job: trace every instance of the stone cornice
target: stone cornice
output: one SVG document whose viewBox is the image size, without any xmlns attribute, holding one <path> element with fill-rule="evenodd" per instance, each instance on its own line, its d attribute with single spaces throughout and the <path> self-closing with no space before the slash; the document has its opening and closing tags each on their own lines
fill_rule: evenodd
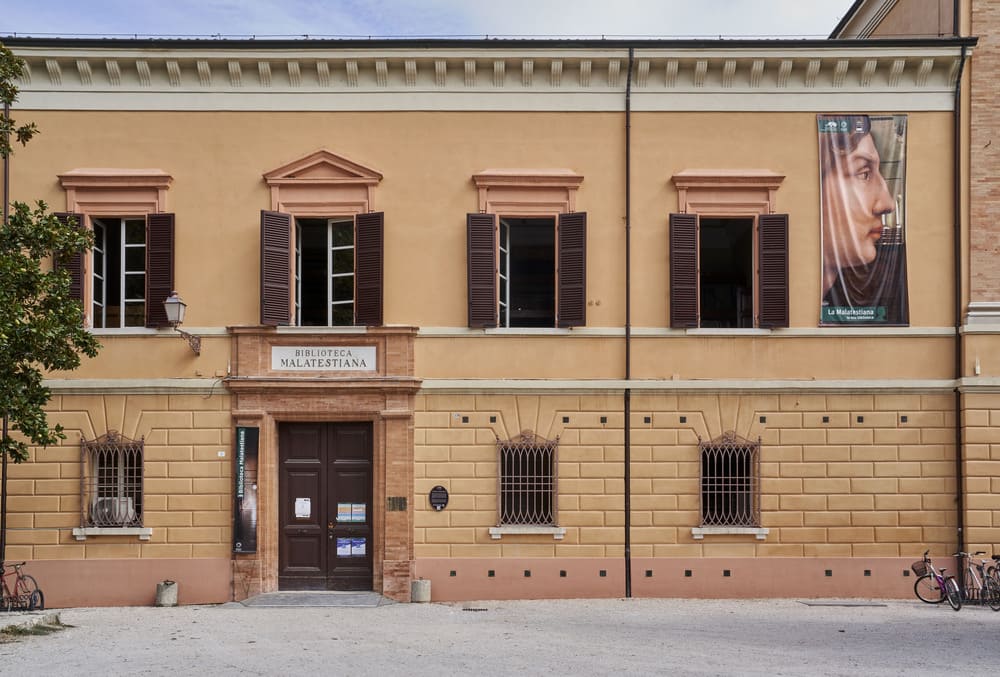
<svg viewBox="0 0 1000 677">
<path fill-rule="evenodd" d="M 628 51 L 622 47 L 567 46 L 542 48 L 523 43 L 492 48 L 486 42 L 472 47 L 388 47 L 365 49 L 353 43 L 345 47 L 307 43 L 278 50 L 253 46 L 173 47 L 142 48 L 130 45 L 66 46 L 31 44 L 14 46 L 27 65 L 20 82 L 22 108 L 57 108 L 162 110 L 620 110 L 627 77 Z M 962 49 L 954 40 L 908 44 L 895 42 L 805 43 L 773 42 L 733 45 L 721 42 L 686 48 L 662 42 L 636 48 L 633 76 L 633 104 L 636 110 L 741 110 L 805 110 L 811 107 L 802 101 L 792 103 L 788 96 L 820 98 L 814 109 L 823 109 L 832 97 L 868 97 L 872 108 L 886 105 L 901 110 L 943 110 L 948 103 Z"/>
</svg>

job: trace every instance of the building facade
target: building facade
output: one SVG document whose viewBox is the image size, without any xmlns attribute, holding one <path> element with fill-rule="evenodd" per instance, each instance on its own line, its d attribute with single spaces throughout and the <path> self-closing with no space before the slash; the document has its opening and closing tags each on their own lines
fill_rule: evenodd
<svg viewBox="0 0 1000 677">
<path fill-rule="evenodd" d="M 955 171 L 955 94 L 977 40 L 936 37 L 821 41 L 405 41 L 373 42 L 7 40 L 26 63 L 17 113 L 43 132 L 12 159 L 13 199 L 41 199 L 95 233 L 95 248 L 69 265 L 88 325 L 102 338 L 102 353 L 73 373 L 51 375 L 51 417 L 70 437 L 10 470 L 8 558 L 29 560 L 53 605 L 149 603 L 157 580 L 178 580 L 181 603 L 225 601 L 282 589 L 368 589 L 408 601 L 413 580 L 430 579 L 435 600 L 589 596 L 908 596 L 913 586 L 908 564 L 928 548 L 937 556 L 995 544 L 991 434 L 1000 415 L 991 334 L 954 319 L 978 308 L 968 283 L 974 225 Z M 185 339 L 168 322 L 162 304 L 176 290 L 186 303 Z"/>
</svg>

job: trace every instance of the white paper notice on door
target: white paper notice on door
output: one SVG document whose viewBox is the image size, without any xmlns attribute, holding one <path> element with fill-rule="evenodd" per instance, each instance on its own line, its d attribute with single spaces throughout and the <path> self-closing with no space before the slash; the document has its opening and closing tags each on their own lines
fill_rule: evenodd
<svg viewBox="0 0 1000 677">
<path fill-rule="evenodd" d="M 307 519 L 311 517 L 311 498 L 306 497 L 304 498 L 296 498 L 294 504 L 295 518 L 300 519 Z"/>
</svg>

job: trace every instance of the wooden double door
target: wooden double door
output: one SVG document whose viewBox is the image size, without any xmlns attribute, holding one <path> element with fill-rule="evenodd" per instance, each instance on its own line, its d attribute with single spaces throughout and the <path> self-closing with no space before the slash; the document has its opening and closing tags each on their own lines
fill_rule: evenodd
<svg viewBox="0 0 1000 677">
<path fill-rule="evenodd" d="M 279 484 L 280 508 L 279 590 L 371 590 L 373 586 L 372 472 L 373 440 L 371 423 L 284 423 L 279 426 Z"/>
</svg>

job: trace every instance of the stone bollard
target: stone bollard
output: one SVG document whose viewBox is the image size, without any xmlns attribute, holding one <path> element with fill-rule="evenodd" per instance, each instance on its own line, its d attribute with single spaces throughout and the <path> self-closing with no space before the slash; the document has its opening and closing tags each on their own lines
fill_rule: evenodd
<svg viewBox="0 0 1000 677">
<path fill-rule="evenodd" d="M 170 607 L 177 606 L 178 602 L 178 584 L 170 580 L 165 580 L 157 584 L 156 591 L 155 606 L 160 607 Z"/>
<path fill-rule="evenodd" d="M 426 603 L 431 601 L 431 581 L 424 579 L 418 579 L 411 582 L 411 602 L 416 603 Z"/>
</svg>

